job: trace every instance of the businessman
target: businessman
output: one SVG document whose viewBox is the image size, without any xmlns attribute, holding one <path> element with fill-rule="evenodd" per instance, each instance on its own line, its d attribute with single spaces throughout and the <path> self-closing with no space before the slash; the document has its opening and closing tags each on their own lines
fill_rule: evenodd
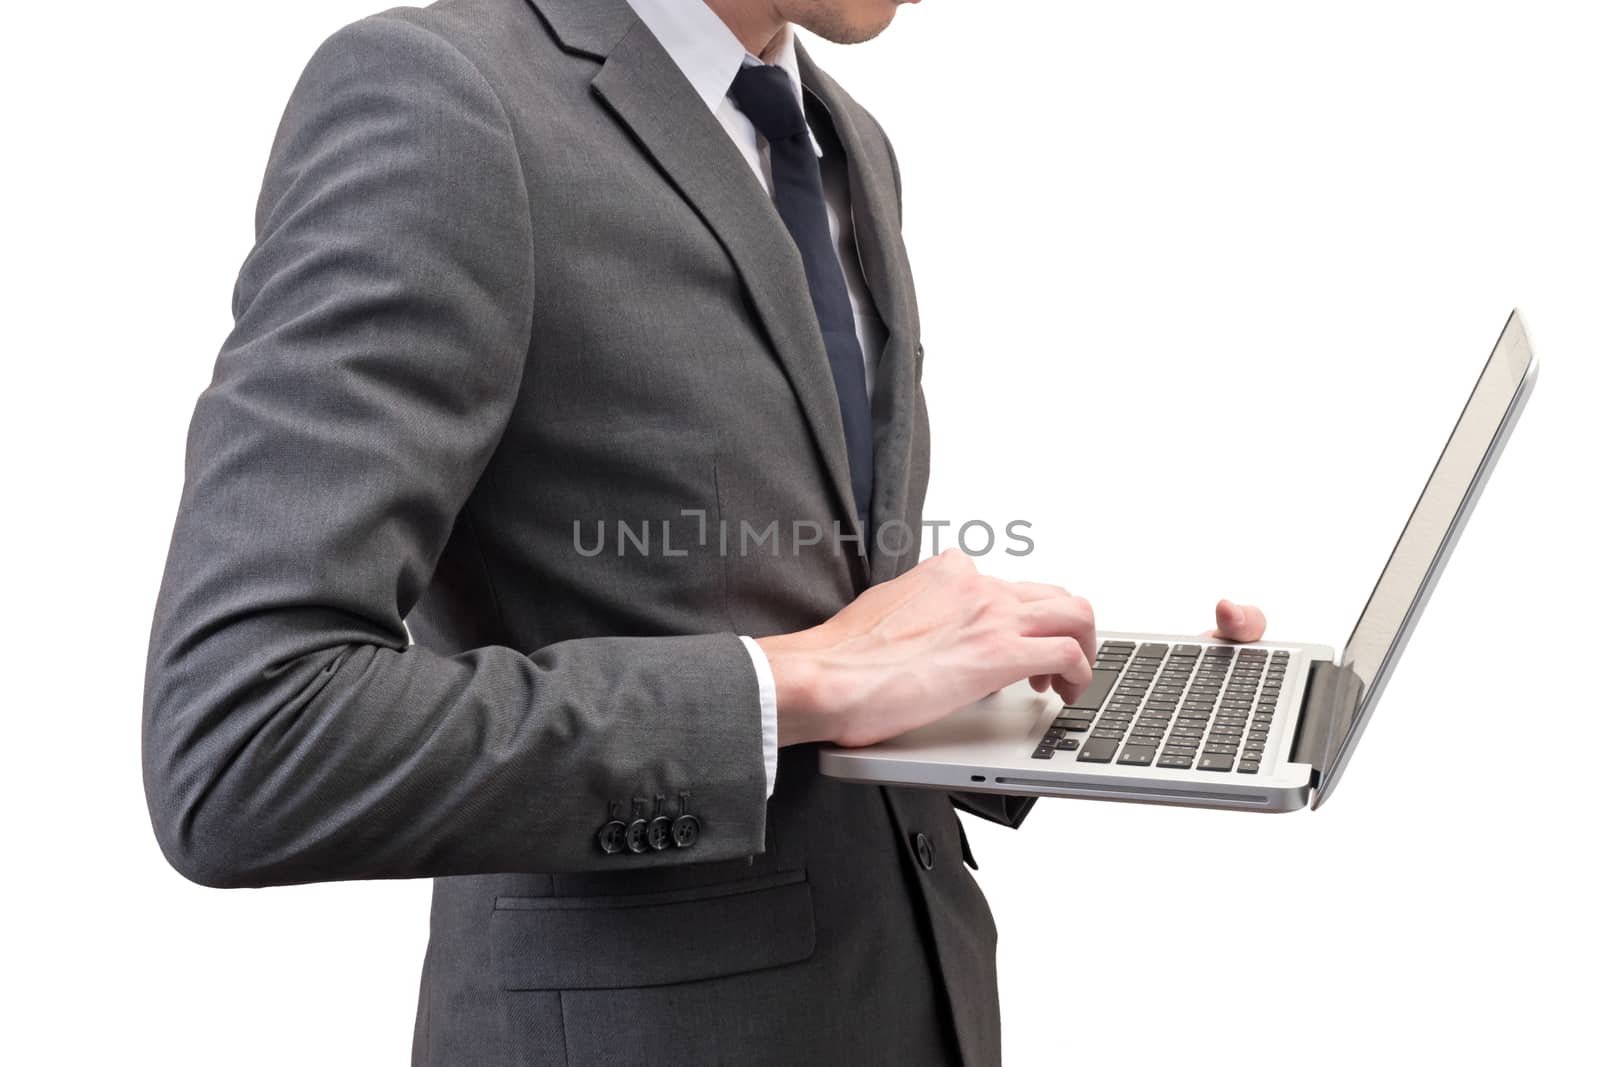
<svg viewBox="0 0 1600 1067">
<path fill-rule="evenodd" d="M 221 887 L 406 876 L 437 879 L 413 1045 L 418 1064 L 994 1064 L 1000 1057 L 994 930 L 954 808 L 1016 826 L 1029 803 L 839 783 L 816 774 L 815 743 L 866 744 L 927 722 L 1020 677 L 1070 696 L 1088 680 L 1095 626 L 1089 604 L 1058 587 L 987 579 L 956 552 L 917 562 L 929 452 L 919 317 L 901 231 L 900 174 L 884 131 L 795 44 L 791 24 L 843 43 L 872 38 L 895 14 L 891 0 L 445 0 L 426 9 L 397 8 L 341 28 L 314 54 L 292 95 L 272 149 L 233 308 L 235 324 L 192 415 L 182 496 L 152 630 L 144 702 L 144 773 L 154 827 L 166 856 L 189 879 Z M 1259 638 L 1261 613 L 1221 602 L 1222 637 Z"/>
</svg>

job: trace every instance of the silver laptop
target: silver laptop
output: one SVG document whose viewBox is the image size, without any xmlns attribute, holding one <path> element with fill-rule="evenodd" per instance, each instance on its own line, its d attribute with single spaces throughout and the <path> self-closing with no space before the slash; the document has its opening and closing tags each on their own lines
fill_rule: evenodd
<svg viewBox="0 0 1600 1067">
<path fill-rule="evenodd" d="M 1318 807 L 1330 797 L 1536 380 L 1537 364 L 1518 312 L 1513 311 L 1340 657 L 1327 645 L 1275 642 L 1240 645 L 1171 634 L 1102 633 L 1088 691 L 1069 705 L 1020 681 L 935 723 L 870 747 L 824 747 L 819 756 L 822 773 L 849 780 L 972 792 L 1088 798 L 1266 811 Z"/>
</svg>

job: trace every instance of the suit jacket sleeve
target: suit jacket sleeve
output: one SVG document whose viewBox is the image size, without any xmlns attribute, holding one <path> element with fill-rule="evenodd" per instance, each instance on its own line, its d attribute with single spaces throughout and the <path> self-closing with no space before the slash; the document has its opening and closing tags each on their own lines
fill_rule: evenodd
<svg viewBox="0 0 1600 1067">
<path fill-rule="evenodd" d="M 152 820 L 163 851 L 183 874 L 206 885 L 251 886 L 339 879 L 637 867 L 748 856 L 764 849 L 765 787 L 757 679 L 736 635 L 572 640 L 529 652 L 494 645 L 447 656 L 409 643 L 404 625 L 507 423 L 523 377 L 536 298 L 528 195 L 506 112 L 476 66 L 444 39 L 400 17 L 385 14 L 344 27 L 317 50 L 292 96 L 269 159 L 250 250 L 233 296 L 235 325 L 195 406 L 187 439 L 185 479 L 150 638 L 144 694 L 143 767 Z M 688 791 L 703 829 L 696 846 L 642 855 L 604 855 L 595 841 L 610 804 Z"/>
</svg>

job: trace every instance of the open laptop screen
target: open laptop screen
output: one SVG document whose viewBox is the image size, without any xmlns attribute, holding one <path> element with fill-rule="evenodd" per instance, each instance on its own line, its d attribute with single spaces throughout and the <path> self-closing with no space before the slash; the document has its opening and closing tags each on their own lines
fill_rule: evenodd
<svg viewBox="0 0 1600 1067">
<path fill-rule="evenodd" d="M 1324 794 L 1333 786 L 1329 778 L 1352 748 L 1435 582 L 1532 384 L 1533 353 L 1519 315 L 1513 311 L 1348 641 L 1343 661 L 1362 681 L 1362 695 L 1349 731 L 1318 792 Z"/>
</svg>

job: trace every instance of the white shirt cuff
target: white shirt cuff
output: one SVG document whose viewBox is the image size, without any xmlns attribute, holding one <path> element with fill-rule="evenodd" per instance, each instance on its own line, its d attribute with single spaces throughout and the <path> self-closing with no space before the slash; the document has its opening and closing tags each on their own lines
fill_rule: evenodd
<svg viewBox="0 0 1600 1067">
<path fill-rule="evenodd" d="M 775 680 L 768 660 L 763 651 L 753 638 L 741 636 L 741 640 L 749 653 L 755 673 L 757 677 L 767 789 L 767 797 L 771 797 L 775 787 L 778 753 L 778 736 Z"/>
</svg>

